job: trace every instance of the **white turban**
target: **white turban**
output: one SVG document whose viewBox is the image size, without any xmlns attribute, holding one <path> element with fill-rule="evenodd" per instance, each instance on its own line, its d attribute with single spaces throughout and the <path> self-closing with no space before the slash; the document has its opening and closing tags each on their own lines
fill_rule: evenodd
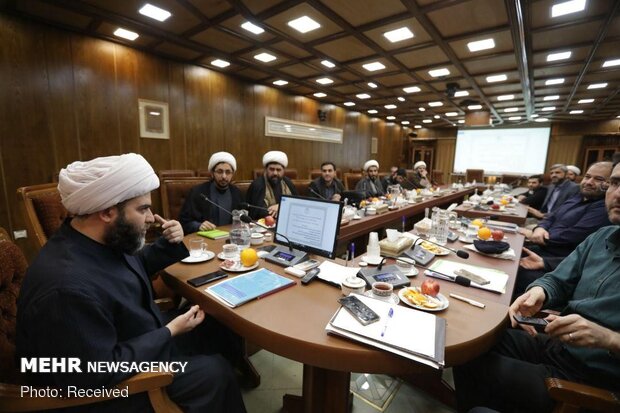
<svg viewBox="0 0 620 413">
<path fill-rule="evenodd" d="M 277 163 L 281 165 L 285 168 L 288 166 L 288 159 L 287 155 L 283 152 L 279 151 L 271 151 L 264 154 L 262 162 L 264 167 L 271 163 Z"/>
<path fill-rule="evenodd" d="M 417 168 L 422 167 L 426 168 L 427 166 L 425 162 L 423 161 L 419 161 L 415 163 L 413 169 L 416 170 Z"/>
<path fill-rule="evenodd" d="M 375 160 L 369 160 L 364 164 L 363 169 L 365 171 L 367 171 L 370 167 L 374 166 L 378 168 L 379 168 L 379 163 Z"/>
<path fill-rule="evenodd" d="M 85 215 L 106 209 L 126 200 L 146 194 L 159 187 L 159 180 L 152 167 L 141 155 L 130 153 L 118 156 L 100 157 L 86 162 L 78 161 L 72 163 L 60 171 L 58 188 L 64 205 L 71 214 Z"/>
<path fill-rule="evenodd" d="M 208 165 L 208 170 L 213 170 L 217 164 L 222 163 L 228 163 L 232 168 L 235 172 L 237 167 L 236 165 L 236 161 L 235 157 L 231 154 L 227 152 L 218 152 L 213 154 L 210 158 Z"/>
<path fill-rule="evenodd" d="M 570 171 L 571 171 L 577 175 L 577 176 L 581 175 L 581 172 L 579 168 L 574 165 L 568 165 L 566 168 Z"/>
</svg>

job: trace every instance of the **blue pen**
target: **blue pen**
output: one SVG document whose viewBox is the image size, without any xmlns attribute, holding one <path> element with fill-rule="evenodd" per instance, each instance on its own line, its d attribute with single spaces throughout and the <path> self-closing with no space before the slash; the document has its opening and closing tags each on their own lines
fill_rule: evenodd
<svg viewBox="0 0 620 413">
<path fill-rule="evenodd" d="M 355 244 L 352 242 L 350 245 L 351 256 L 351 260 L 354 260 L 355 258 Z"/>
<path fill-rule="evenodd" d="M 381 337 L 384 337 L 385 334 L 388 326 L 389 321 L 393 316 L 394 312 L 392 307 L 391 306 L 387 315 L 388 318 L 387 318 L 382 331 L 381 333 Z"/>
<path fill-rule="evenodd" d="M 402 222 L 402 230 L 403 234 L 405 232 L 406 222 L 406 217 L 404 216 L 403 215 L 401 220 Z"/>
</svg>

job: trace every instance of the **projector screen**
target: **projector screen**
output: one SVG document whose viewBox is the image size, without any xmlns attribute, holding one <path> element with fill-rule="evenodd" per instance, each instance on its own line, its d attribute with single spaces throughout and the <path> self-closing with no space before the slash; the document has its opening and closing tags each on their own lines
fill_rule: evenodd
<svg viewBox="0 0 620 413">
<path fill-rule="evenodd" d="M 486 175 L 512 174 L 525 176 L 544 173 L 551 127 L 538 127 L 534 128 L 502 128 L 466 129 L 458 130 L 454 166 L 454 173 L 463 173 L 468 169 L 483 169 Z"/>
</svg>

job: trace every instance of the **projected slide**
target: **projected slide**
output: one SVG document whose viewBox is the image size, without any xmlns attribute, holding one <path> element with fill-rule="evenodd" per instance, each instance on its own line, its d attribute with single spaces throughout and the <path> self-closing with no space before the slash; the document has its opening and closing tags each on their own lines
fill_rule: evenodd
<svg viewBox="0 0 620 413">
<path fill-rule="evenodd" d="M 463 173 L 468 169 L 483 169 L 486 174 L 509 174 L 530 175 L 544 173 L 550 133 L 550 127 L 543 127 L 539 128 L 514 128 L 510 129 L 494 128 L 458 130 L 454 166 L 454 172 Z"/>
</svg>

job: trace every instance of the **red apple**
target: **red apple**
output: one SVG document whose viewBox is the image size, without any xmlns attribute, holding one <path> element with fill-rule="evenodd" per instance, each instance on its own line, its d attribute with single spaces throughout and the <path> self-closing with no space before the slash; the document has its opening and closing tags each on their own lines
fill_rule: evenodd
<svg viewBox="0 0 620 413">
<path fill-rule="evenodd" d="M 271 227 L 274 225 L 275 225 L 275 219 L 271 216 L 269 215 L 265 217 L 265 225 Z"/>
<path fill-rule="evenodd" d="M 493 239 L 496 241 L 500 241 L 503 240 L 504 236 L 504 232 L 503 231 L 499 229 L 494 229 L 491 234 Z"/>
<path fill-rule="evenodd" d="M 491 208 L 495 210 L 501 209 L 499 208 L 501 207 L 497 204 L 493 204 L 492 206 L 491 204 Z"/>
<path fill-rule="evenodd" d="M 431 279 L 427 279 L 422 283 L 421 288 L 421 292 L 424 294 L 434 297 L 436 297 L 439 292 L 440 288 L 440 284 L 436 281 Z"/>
</svg>

